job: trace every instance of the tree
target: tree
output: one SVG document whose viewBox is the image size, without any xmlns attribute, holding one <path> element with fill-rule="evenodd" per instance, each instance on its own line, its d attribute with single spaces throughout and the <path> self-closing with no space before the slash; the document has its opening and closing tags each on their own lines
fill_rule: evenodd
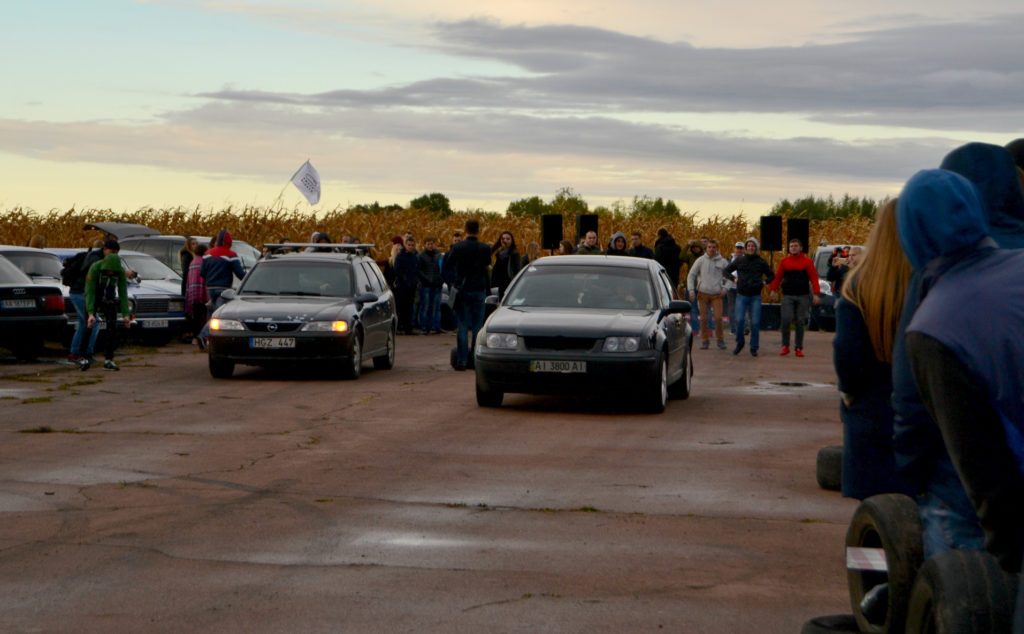
<svg viewBox="0 0 1024 634">
<path fill-rule="evenodd" d="M 410 210 L 425 211 L 437 217 L 442 218 L 450 216 L 452 212 L 449 200 L 443 193 L 434 193 L 424 195 L 410 201 L 409 206 Z"/>
<path fill-rule="evenodd" d="M 665 201 L 660 197 L 653 199 L 645 195 L 646 196 L 634 196 L 630 216 L 632 218 L 670 218 L 679 216 L 680 211 L 677 205 L 671 200 Z"/>
<path fill-rule="evenodd" d="M 564 187 L 558 191 L 551 204 L 551 213 L 561 214 L 565 217 L 588 213 L 589 207 L 585 200 L 577 193 L 569 187 Z"/>
<path fill-rule="evenodd" d="M 768 215 L 821 220 L 832 218 L 847 218 L 859 216 L 873 219 L 879 207 L 886 203 L 887 199 L 877 202 L 867 197 L 859 198 L 845 194 L 841 200 L 837 202 L 830 194 L 827 198 L 817 198 L 813 196 L 809 196 L 791 201 L 784 199 L 775 204 Z"/>
<path fill-rule="evenodd" d="M 552 205 L 543 201 L 538 195 L 533 197 L 520 199 L 509 203 L 507 210 L 508 215 L 514 217 L 525 217 L 538 218 L 543 215 L 552 213 Z"/>
</svg>

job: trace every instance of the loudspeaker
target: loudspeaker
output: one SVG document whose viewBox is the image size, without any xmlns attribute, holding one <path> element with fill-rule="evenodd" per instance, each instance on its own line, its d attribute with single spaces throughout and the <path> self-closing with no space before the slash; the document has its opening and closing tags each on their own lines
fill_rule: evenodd
<svg viewBox="0 0 1024 634">
<path fill-rule="evenodd" d="M 577 244 L 583 236 L 589 231 L 593 231 L 598 232 L 598 216 L 595 214 L 578 214 L 576 217 L 576 239 Z"/>
<path fill-rule="evenodd" d="M 760 248 L 763 251 L 777 251 L 782 250 L 782 216 L 762 216 L 760 220 L 761 225 Z"/>
<path fill-rule="evenodd" d="M 789 218 L 787 221 L 787 243 L 794 239 L 800 239 L 805 253 L 809 253 L 809 220 L 805 218 Z"/>
<path fill-rule="evenodd" d="M 560 214 L 546 214 L 541 216 L 541 247 L 546 250 L 557 250 L 563 237 L 563 216 Z"/>
</svg>

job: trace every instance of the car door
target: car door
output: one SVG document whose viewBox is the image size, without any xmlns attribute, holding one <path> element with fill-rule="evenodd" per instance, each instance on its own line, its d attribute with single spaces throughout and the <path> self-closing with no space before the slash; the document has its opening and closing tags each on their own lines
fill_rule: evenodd
<svg viewBox="0 0 1024 634">
<path fill-rule="evenodd" d="M 365 303 L 360 310 L 360 319 L 363 325 L 364 333 L 364 350 L 370 352 L 378 350 L 384 343 L 381 331 L 379 302 Z M 352 262 L 353 283 L 353 295 L 357 296 L 367 293 L 379 294 L 372 284 L 363 263 L 356 261 Z"/>
<path fill-rule="evenodd" d="M 666 314 L 661 310 L 661 321 L 659 325 L 666 337 L 667 346 L 669 353 L 669 377 L 677 377 L 685 366 L 685 356 L 687 352 L 686 322 L 688 321 L 685 316 L 678 313 L 672 313 Z M 664 271 L 659 271 L 656 282 L 659 298 L 663 309 L 668 307 L 669 303 L 673 298 L 671 282 Z"/>
</svg>

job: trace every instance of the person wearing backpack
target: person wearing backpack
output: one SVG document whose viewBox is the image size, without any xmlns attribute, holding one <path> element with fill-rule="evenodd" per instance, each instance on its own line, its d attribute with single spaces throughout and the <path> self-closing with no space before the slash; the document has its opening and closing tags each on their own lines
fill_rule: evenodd
<svg viewBox="0 0 1024 634">
<path fill-rule="evenodd" d="M 96 262 L 89 268 L 85 284 L 86 308 L 88 315 L 88 327 L 94 327 L 100 311 L 107 328 L 104 369 L 116 371 L 120 369 L 113 360 L 117 342 L 117 313 L 119 307 L 124 320 L 125 327 L 131 327 L 131 317 L 127 289 L 127 276 L 119 255 L 119 243 L 115 240 L 109 239 L 104 243 L 102 259 Z M 82 370 L 88 369 L 88 364 L 79 364 Z"/>
<path fill-rule="evenodd" d="M 62 282 L 69 287 L 69 298 L 75 309 L 78 319 L 77 327 L 71 340 L 69 360 L 78 362 L 80 369 L 84 363 L 86 369 L 92 364 L 94 351 L 100 328 L 92 328 L 88 326 L 88 314 L 86 310 L 85 289 L 85 280 L 90 267 L 104 257 L 102 250 L 104 242 L 97 239 L 89 250 L 81 252 L 66 260 L 62 272 Z M 81 349 L 83 337 L 85 332 L 89 332 L 84 354 Z"/>
</svg>

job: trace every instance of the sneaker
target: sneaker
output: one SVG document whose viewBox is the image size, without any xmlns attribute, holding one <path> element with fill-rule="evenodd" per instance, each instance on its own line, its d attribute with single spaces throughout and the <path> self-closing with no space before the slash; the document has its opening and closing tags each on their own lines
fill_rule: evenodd
<svg viewBox="0 0 1024 634">
<path fill-rule="evenodd" d="M 780 353 L 780 356 L 784 356 L 789 354 L 790 350 L 788 346 L 782 346 Z"/>
<path fill-rule="evenodd" d="M 92 364 L 92 360 L 88 357 L 80 357 L 77 362 L 79 370 L 84 371 L 88 370 Z"/>
<path fill-rule="evenodd" d="M 744 347 L 744 343 L 739 341 L 733 351 L 733 355 L 738 355 L 743 348 Z"/>
<path fill-rule="evenodd" d="M 700 348 L 701 350 L 705 350 L 709 349 L 709 341 L 702 341 Z"/>
<path fill-rule="evenodd" d="M 722 350 L 726 349 L 726 344 L 724 340 L 725 339 L 718 339 L 717 341 L 717 345 L 718 349 L 722 349 Z"/>
<path fill-rule="evenodd" d="M 106 360 L 103 366 L 105 370 L 119 371 L 120 370 L 119 366 L 115 364 L 112 360 Z"/>
<path fill-rule="evenodd" d="M 78 354 L 73 353 L 69 353 L 67 356 L 67 360 L 71 362 L 78 362 L 79 358 L 80 358 Z"/>
<path fill-rule="evenodd" d="M 756 357 L 758 356 L 758 352 L 756 349 L 752 349 L 751 348 L 750 353 L 752 357 Z"/>
<path fill-rule="evenodd" d="M 796 348 L 795 351 L 795 356 L 798 357 L 802 358 L 805 356 L 801 348 Z"/>
</svg>

